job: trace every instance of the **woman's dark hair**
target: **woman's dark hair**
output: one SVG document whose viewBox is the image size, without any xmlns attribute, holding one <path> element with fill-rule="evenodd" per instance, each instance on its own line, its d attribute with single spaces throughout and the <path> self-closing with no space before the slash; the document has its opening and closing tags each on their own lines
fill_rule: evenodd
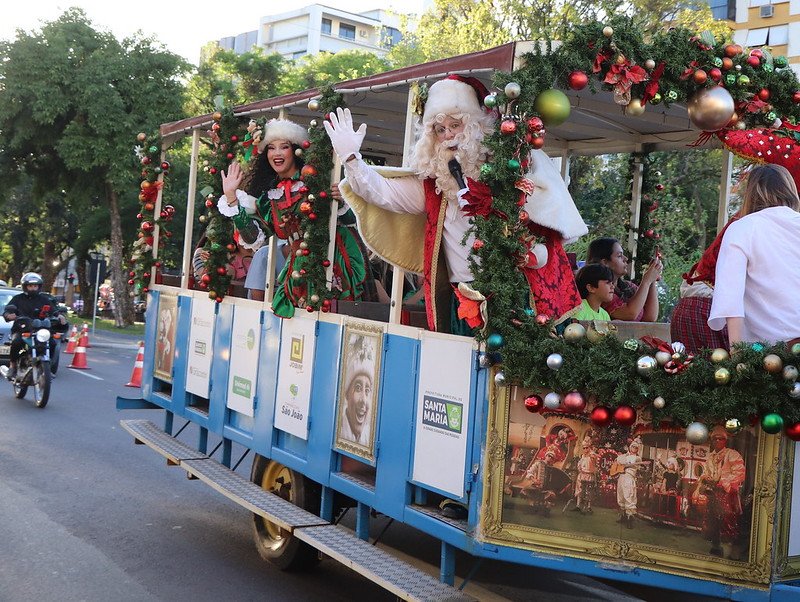
<svg viewBox="0 0 800 602">
<path fill-rule="evenodd" d="M 603 260 L 607 260 L 610 261 L 613 253 L 614 244 L 620 243 L 618 239 L 610 237 L 601 237 L 593 240 L 589 245 L 587 252 L 587 263 L 599 263 Z"/>
<path fill-rule="evenodd" d="M 261 196 L 264 192 L 274 187 L 277 182 L 277 175 L 267 159 L 267 152 L 266 147 L 252 166 L 243 187 L 247 193 L 257 198 Z M 305 164 L 302 156 L 298 156 L 293 152 L 300 148 L 297 144 L 292 144 L 293 155 L 296 168 L 299 171 Z"/>
<path fill-rule="evenodd" d="M 608 267 L 599 263 L 589 263 L 580 269 L 576 276 L 576 282 L 581 298 L 587 298 L 589 293 L 588 288 L 588 284 L 594 287 L 598 286 L 599 281 L 604 280 L 611 282 L 613 281 L 613 274 Z"/>
</svg>

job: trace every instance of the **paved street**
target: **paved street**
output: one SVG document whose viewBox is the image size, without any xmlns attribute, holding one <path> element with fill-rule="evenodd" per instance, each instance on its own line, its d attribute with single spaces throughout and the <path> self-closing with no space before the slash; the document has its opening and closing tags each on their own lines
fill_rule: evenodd
<svg viewBox="0 0 800 602">
<path fill-rule="evenodd" d="M 143 446 L 133 446 L 132 437 L 118 426 L 121 418 L 148 418 L 159 424 L 164 413 L 144 411 L 116 412 L 115 396 L 137 397 L 138 389 L 123 387 L 130 377 L 136 353 L 135 338 L 98 334 L 87 355 L 89 371 L 68 370 L 70 356 L 63 356 L 62 368 L 54 381 L 50 402 L 45 409 L 36 409 L 30 399 L 15 400 L 10 384 L 0 382 L 0 593 L 0 600 L 10 602 L 34 600 L 86 601 L 209 600 L 392 600 L 386 592 L 334 561 L 326 560 L 309 574 L 282 573 L 259 559 L 250 537 L 251 515 L 198 481 L 189 481 L 180 469 L 167 466 L 162 457 Z M 483 599 L 530 600 L 545 596 L 549 600 L 631 600 L 638 599 L 585 577 L 486 562 L 477 573 L 480 584 L 472 593 Z M 431 564 L 438 562 L 438 543 L 403 525 L 392 525 L 382 541 Z M 665 599 L 672 595 L 637 589 L 636 594 L 646 599 Z M 457 567 L 462 574 L 470 570 L 472 560 L 461 557 Z M 374 535 L 387 523 L 383 516 L 373 520 Z M 251 460 L 247 457 L 239 470 L 246 474 Z"/>
</svg>

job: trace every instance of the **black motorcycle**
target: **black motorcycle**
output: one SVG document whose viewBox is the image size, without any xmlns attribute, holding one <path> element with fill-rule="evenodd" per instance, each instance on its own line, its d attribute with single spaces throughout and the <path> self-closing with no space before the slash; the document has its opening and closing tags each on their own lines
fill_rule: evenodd
<svg viewBox="0 0 800 602">
<path fill-rule="evenodd" d="M 47 404 L 49 397 L 52 377 L 51 368 L 51 344 L 52 338 L 50 318 L 36 319 L 21 317 L 16 319 L 11 331 L 21 337 L 24 346 L 17 359 L 17 369 L 15 377 L 11 381 L 15 395 L 19 399 L 24 398 L 29 388 L 33 386 L 35 406 L 43 409 Z M 0 370 L 3 376 L 7 376 L 8 367 L 2 366 Z"/>
</svg>

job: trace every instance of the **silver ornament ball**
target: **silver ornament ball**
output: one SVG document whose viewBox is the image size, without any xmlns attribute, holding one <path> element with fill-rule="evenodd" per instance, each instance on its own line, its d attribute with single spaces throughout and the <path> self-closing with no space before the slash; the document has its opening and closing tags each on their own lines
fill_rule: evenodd
<svg viewBox="0 0 800 602">
<path fill-rule="evenodd" d="M 786 365 L 783 370 L 783 377 L 786 381 L 793 382 L 797 380 L 799 375 L 798 370 L 795 366 L 791 365 Z"/>
<path fill-rule="evenodd" d="M 686 440 L 695 445 L 701 445 L 707 442 L 709 435 L 709 430 L 705 424 L 698 422 L 693 422 L 686 428 Z"/>
<path fill-rule="evenodd" d="M 637 372 L 643 376 L 649 376 L 653 370 L 657 367 L 657 363 L 656 359 L 651 356 L 644 355 L 638 358 L 636 365 Z"/>
<path fill-rule="evenodd" d="M 504 372 L 500 371 L 499 371 L 495 374 L 494 381 L 496 386 L 502 387 L 506 386 L 506 378 Z"/>
<path fill-rule="evenodd" d="M 509 82 L 504 88 L 504 92 L 507 97 L 511 99 L 515 99 L 519 97 L 521 93 L 521 89 L 520 85 L 516 82 Z"/>
<path fill-rule="evenodd" d="M 655 355 L 656 360 L 658 364 L 662 367 L 668 363 L 672 358 L 670 353 L 665 351 L 657 351 Z"/>
<path fill-rule="evenodd" d="M 796 382 L 794 382 L 789 392 L 789 396 L 794 399 L 800 399 L 800 383 Z"/>
<path fill-rule="evenodd" d="M 581 324 L 576 322 L 568 325 L 564 331 L 564 338 L 569 342 L 574 343 L 579 341 L 586 336 L 586 331 L 585 327 Z"/>
<path fill-rule="evenodd" d="M 561 404 L 561 398 L 559 394 L 555 392 L 550 392 L 545 396 L 544 400 L 544 404 L 545 408 L 551 410 L 555 410 L 559 408 Z"/>
<path fill-rule="evenodd" d="M 653 406 L 657 409 L 662 409 L 665 407 L 666 403 L 665 399 L 663 397 L 659 396 L 653 400 Z"/>
<path fill-rule="evenodd" d="M 559 370 L 563 365 L 563 358 L 560 354 L 554 353 L 549 355 L 546 361 L 548 368 L 555 371 Z"/>
</svg>

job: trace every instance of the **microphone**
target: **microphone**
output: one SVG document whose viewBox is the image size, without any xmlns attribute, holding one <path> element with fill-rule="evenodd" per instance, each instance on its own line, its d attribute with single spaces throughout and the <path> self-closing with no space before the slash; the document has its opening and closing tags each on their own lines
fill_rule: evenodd
<svg viewBox="0 0 800 602">
<path fill-rule="evenodd" d="M 456 181 L 460 189 L 466 188 L 466 186 L 463 175 L 461 167 L 457 159 L 453 158 L 448 163 L 448 167 L 451 174 Z"/>
</svg>

